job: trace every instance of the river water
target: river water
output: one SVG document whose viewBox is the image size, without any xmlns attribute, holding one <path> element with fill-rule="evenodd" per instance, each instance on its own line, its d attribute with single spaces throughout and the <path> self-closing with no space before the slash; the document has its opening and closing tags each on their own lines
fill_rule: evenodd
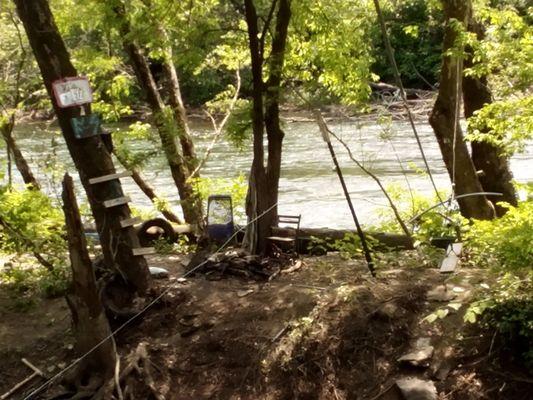
<svg viewBox="0 0 533 400">
<path fill-rule="evenodd" d="M 314 122 L 286 122 L 280 185 L 279 212 L 283 214 L 302 214 L 302 226 L 315 227 L 350 228 L 354 225 L 328 150 Z M 421 193 L 432 194 L 432 189 L 429 179 L 418 171 L 423 165 L 416 141 L 408 123 L 395 121 L 392 126 L 392 138 L 389 142 L 380 140 L 381 126 L 373 122 L 338 121 L 329 123 L 330 128 L 349 144 L 354 155 L 382 179 L 385 184 L 396 184 L 407 189 L 406 179 L 400 167 L 399 158 L 407 172 L 407 177 L 412 188 Z M 18 124 L 15 134 L 21 148 L 48 192 L 57 196 L 60 185 L 59 180 L 43 179 L 42 173 L 47 163 L 55 158 L 65 165 L 67 170 L 77 177 L 64 142 L 55 125 L 50 126 L 40 123 Z M 334 146 L 359 218 L 366 225 L 376 221 L 376 210 L 386 203 L 374 181 L 365 175 L 348 157 L 343 147 L 334 141 Z M 215 147 L 202 172 L 203 176 L 221 178 L 233 178 L 243 174 L 248 175 L 251 162 L 251 146 L 240 152 L 225 141 L 220 141 Z M 177 213 L 182 212 L 177 205 L 178 196 L 162 153 L 148 162 L 142 173 L 159 193 L 167 198 Z M 417 126 L 433 175 L 439 189 L 449 190 L 450 182 L 442 161 L 438 147 L 431 128 L 427 123 L 419 122 Z M 529 144 L 525 153 L 512 157 L 511 166 L 517 182 L 533 181 L 533 144 Z M 131 197 L 136 208 L 151 209 L 151 204 L 130 178 L 123 178 L 124 192 Z M 209 125 L 195 121 L 192 126 L 199 155 L 211 142 Z M 145 148 L 148 144 L 138 140 L 132 145 L 136 148 Z M 20 181 L 20 177 L 15 173 L 15 180 Z"/>
</svg>

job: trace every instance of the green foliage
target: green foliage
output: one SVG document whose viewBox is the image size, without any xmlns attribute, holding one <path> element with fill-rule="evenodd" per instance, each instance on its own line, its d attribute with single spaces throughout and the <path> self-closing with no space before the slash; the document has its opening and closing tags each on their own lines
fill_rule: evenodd
<svg viewBox="0 0 533 400">
<path fill-rule="evenodd" d="M 416 191 L 409 192 L 398 185 L 390 185 L 387 189 L 401 216 L 404 221 L 412 221 L 414 226 L 413 235 L 419 242 L 429 242 L 430 239 L 439 237 L 456 236 L 456 227 L 460 227 L 465 224 L 464 220 L 455 209 L 447 210 L 448 205 L 427 211 L 431 207 L 440 202 L 435 195 L 429 197 Z M 374 228 L 379 231 L 399 233 L 402 233 L 395 217 L 390 208 L 386 207 L 378 210 L 379 221 Z M 441 196 L 445 198 L 442 193 Z"/>
<path fill-rule="evenodd" d="M 232 199 L 234 216 L 238 219 L 245 218 L 245 201 L 248 187 L 246 178 L 243 174 L 233 179 L 219 178 L 206 178 L 208 177 L 195 178 L 192 183 L 195 191 L 201 198 L 206 203 L 209 196 L 215 194 L 226 194 L 231 195 Z"/>
<path fill-rule="evenodd" d="M 246 147 L 246 145 L 250 143 L 252 131 L 252 121 L 251 119 L 252 105 L 251 101 L 239 99 L 236 103 L 233 111 L 228 120 L 225 131 L 225 135 L 229 142 L 233 144 L 238 150 L 243 151 Z"/>
<path fill-rule="evenodd" d="M 66 265 L 56 267 L 51 271 L 41 266 L 34 265 L 28 266 L 26 260 L 24 265 L 9 266 L 0 271 L 0 282 L 7 289 L 11 299 L 14 301 L 14 307 L 22 311 L 26 310 L 36 304 L 38 296 L 43 296 L 49 298 L 59 297 L 65 294 L 70 284 L 70 271 Z"/>
<path fill-rule="evenodd" d="M 470 251 L 471 262 L 478 266 L 491 267 L 501 271 L 514 271 L 530 269 L 533 264 L 533 248 L 532 244 L 533 232 L 533 201 L 521 202 L 517 207 L 508 206 L 508 212 L 501 218 L 489 221 L 475 220 L 464 238 L 467 247 Z"/>
<path fill-rule="evenodd" d="M 15 253 L 19 254 L 37 252 L 44 254 L 53 265 L 65 265 L 66 245 L 63 235 L 64 220 L 62 211 L 53 205 L 52 200 L 38 190 L 11 190 L 1 189 L 0 194 L 0 216 L 14 231 L 8 228 L 0 229 L 0 249 L 7 253 Z"/>
<path fill-rule="evenodd" d="M 367 34 L 371 21 L 368 8 L 356 2 L 347 2 L 342 0 L 326 1 L 305 0 L 292 3 L 293 13 L 285 67 L 286 75 L 300 85 L 304 85 L 307 92 L 312 93 L 324 88 L 343 102 L 349 104 L 359 104 L 367 100 L 370 93 L 369 82 L 375 79 L 370 70 L 372 59 L 369 38 Z"/>
<path fill-rule="evenodd" d="M 521 98 L 512 98 L 507 100 L 497 101 L 490 104 L 477 111 L 472 117 L 468 119 L 468 134 L 467 139 L 471 141 L 480 141 L 489 143 L 498 147 L 505 153 L 509 155 L 524 151 L 527 141 L 533 139 L 533 96 L 531 95 Z"/>
<path fill-rule="evenodd" d="M 154 246 L 158 254 L 166 255 L 175 254 L 190 254 L 196 252 L 196 244 L 191 244 L 188 237 L 184 235 L 180 235 L 176 243 L 170 242 L 163 238 L 161 238 L 153 242 L 153 246 Z"/>
<path fill-rule="evenodd" d="M 481 299 L 471 304 L 464 316 L 465 322 L 476 323 L 483 327 L 491 329 L 499 333 L 503 343 L 521 357 L 527 367 L 533 368 L 533 274 L 530 270 L 522 274 L 507 273 L 498 279 L 493 288 L 489 288 L 481 295 Z"/>
<path fill-rule="evenodd" d="M 531 60 L 533 56 L 533 26 L 513 8 L 509 7 L 494 8 L 488 7 L 481 7 L 476 14 L 485 27 L 485 39 L 478 41 L 472 41 L 474 66 L 464 73 L 479 76 L 490 76 L 492 90 L 497 96 L 506 95 L 517 92 L 527 92 L 531 85 L 533 78 L 533 64 Z M 529 7 L 530 13 L 533 8 Z"/>
<path fill-rule="evenodd" d="M 413 87 L 428 88 L 438 82 L 438 76 L 440 69 L 443 34 L 442 23 L 443 18 L 441 10 L 433 6 L 427 0 L 404 0 L 389 5 L 383 1 L 384 14 L 389 30 L 389 36 L 392 46 L 395 50 L 395 57 L 405 87 Z M 380 29 L 377 21 L 372 27 L 373 56 L 375 60 L 373 67 L 373 72 L 380 76 L 380 79 L 386 82 L 394 83 L 393 72 L 386 54 Z"/>
<path fill-rule="evenodd" d="M 144 123 L 138 121 L 129 125 L 128 130 L 120 129 L 115 130 L 113 135 L 114 151 L 117 157 L 124 166 L 129 169 L 142 169 L 150 158 L 154 157 L 158 152 L 157 147 L 158 142 L 150 124 Z M 150 145 L 139 146 L 138 143 L 149 143 Z"/>
</svg>

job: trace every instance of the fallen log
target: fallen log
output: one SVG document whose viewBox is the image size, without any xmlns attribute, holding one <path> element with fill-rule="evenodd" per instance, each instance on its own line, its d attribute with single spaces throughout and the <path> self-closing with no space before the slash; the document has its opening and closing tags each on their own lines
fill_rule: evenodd
<svg viewBox="0 0 533 400">
<path fill-rule="evenodd" d="M 308 253 L 313 248 L 313 238 L 319 239 L 327 250 L 333 250 L 332 245 L 334 241 L 343 239 L 348 234 L 353 235 L 357 234 L 355 230 L 343 229 L 317 228 L 300 228 L 298 236 L 298 251 L 303 254 Z M 377 243 L 374 248 L 377 249 L 410 250 L 414 249 L 413 240 L 405 235 L 400 234 L 373 232 L 365 232 L 365 236 Z M 272 227 L 272 234 L 276 236 L 280 236 L 295 237 L 294 229 L 282 227 Z"/>
</svg>

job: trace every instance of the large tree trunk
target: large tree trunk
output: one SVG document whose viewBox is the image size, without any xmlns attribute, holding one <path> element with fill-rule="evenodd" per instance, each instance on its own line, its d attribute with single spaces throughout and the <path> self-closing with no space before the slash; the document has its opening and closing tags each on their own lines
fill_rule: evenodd
<svg viewBox="0 0 533 400">
<path fill-rule="evenodd" d="M 443 57 L 439 90 L 438 96 L 430 116 L 429 121 L 435 133 L 448 172 L 454 186 L 454 191 L 456 195 L 471 193 L 482 192 L 483 189 L 479 181 L 459 124 L 460 96 L 461 92 L 462 62 L 461 58 L 454 55 L 446 55 L 446 52 L 454 47 L 457 38 L 457 34 L 450 20 L 455 19 L 467 25 L 471 10 L 471 2 L 460 0 L 443 0 L 446 23 L 443 47 Z M 485 196 L 470 196 L 458 200 L 461 213 L 465 218 L 488 219 L 493 218 L 493 211 Z"/>
<path fill-rule="evenodd" d="M 148 104 L 153 112 L 153 117 L 172 176 L 179 193 L 184 216 L 187 223 L 199 227 L 203 224 L 202 200 L 196 195 L 191 184 L 188 180 L 190 172 L 179 149 L 176 136 L 179 132 L 179 124 L 175 121 L 172 110 L 165 105 L 161 97 L 147 61 L 140 48 L 131 37 L 131 31 L 123 3 L 119 2 L 113 9 L 120 23 L 120 29 L 124 42 L 124 47 L 134 68 L 138 82 L 145 94 Z"/>
<path fill-rule="evenodd" d="M 246 232 L 245 243 L 251 253 L 255 254 L 264 252 L 266 245 L 266 238 L 269 234 L 270 225 L 275 215 L 270 218 L 266 215 L 257 218 L 268 209 L 268 193 L 266 173 L 264 166 L 264 147 L 263 143 L 264 131 L 263 102 L 263 81 L 262 77 L 263 63 L 259 40 L 258 17 L 253 0 L 245 0 L 245 16 L 248 27 L 248 35 L 252 69 L 252 96 L 253 100 L 252 109 L 253 153 L 253 158 L 249 180 L 249 185 L 246 203 L 246 210 L 249 224 Z"/>
<path fill-rule="evenodd" d="M 475 141 L 471 143 L 473 162 L 478 173 L 478 178 L 484 190 L 488 192 L 493 192 L 502 193 L 503 196 L 486 196 L 494 204 L 498 216 L 502 216 L 508 209 L 500 206 L 496 203 L 503 201 L 517 206 L 517 198 L 515 189 L 512 183 L 513 176 L 509 164 L 509 160 L 499 148 L 490 143 Z M 464 113 L 466 118 L 470 118 L 476 111 L 481 109 L 486 105 L 492 103 L 492 94 L 488 86 L 487 77 L 463 76 Z M 480 41 L 484 36 L 483 27 L 474 20 L 469 25 L 469 31 L 475 33 Z M 465 60 L 465 67 L 473 67 L 472 54 L 469 54 Z"/>
<path fill-rule="evenodd" d="M 248 27 L 248 34 L 252 65 L 253 88 L 252 92 L 253 100 L 252 118 L 253 134 L 253 157 L 247 201 L 247 213 L 249 222 L 254 221 L 248 228 L 246 242 L 249 250 L 254 253 L 263 253 L 266 249 L 266 238 L 271 234 L 270 229 L 276 222 L 282 147 L 284 133 L 280 127 L 279 109 L 281 81 L 287 37 L 288 25 L 291 17 L 290 0 L 280 0 L 277 9 L 275 26 L 269 63 L 269 76 L 266 84 L 262 80 L 264 61 L 263 56 L 264 34 L 269 28 L 263 28 L 263 34 L 259 37 L 258 18 L 253 0 L 245 0 L 245 16 Z M 265 127 L 268 141 L 268 154 L 266 168 L 264 164 L 265 158 L 263 140 Z M 263 113 L 263 95 L 265 100 Z M 277 6 L 275 1 L 271 7 Z"/>
<path fill-rule="evenodd" d="M 79 380 L 84 381 L 98 380 L 94 383 L 97 387 L 112 377 L 116 361 L 116 354 L 114 340 L 98 293 L 94 271 L 89 255 L 77 204 L 72 179 L 67 173 L 63 181 L 63 190 L 62 197 L 72 274 L 72 284 L 67 297 L 67 302 L 72 315 L 73 329 L 76 346 L 75 350 L 78 357 L 87 354 L 79 365 L 77 373 Z"/>
<path fill-rule="evenodd" d="M 12 155 L 18 170 L 22 177 L 25 184 L 30 186 L 29 188 L 40 190 L 40 186 L 32 172 L 30 167 L 18 146 L 13 136 L 13 131 L 15 123 L 15 114 L 13 113 L 5 123 L 0 123 L 0 130 L 6 144 L 7 150 Z"/>
<path fill-rule="evenodd" d="M 91 185 L 88 179 L 116 173 L 112 158 L 101 137 L 97 136 L 81 139 L 76 138 L 70 123 L 72 118 L 91 114 L 90 105 L 59 108 L 52 90 L 52 82 L 59 79 L 77 76 L 77 72 L 70 60 L 68 52 L 57 28 L 47 0 L 14 0 L 38 64 L 47 90 L 50 97 L 68 148 L 86 192 L 99 234 L 105 261 L 108 266 L 118 268 L 138 292 L 142 293 L 147 289 L 149 282 L 148 268 L 144 257 L 133 256 L 132 249 L 140 246 L 132 226 L 123 230 L 119 221 L 131 218 L 130 210 L 127 204 L 105 209 L 103 202 L 124 195 L 119 180 L 113 180 Z"/>
</svg>

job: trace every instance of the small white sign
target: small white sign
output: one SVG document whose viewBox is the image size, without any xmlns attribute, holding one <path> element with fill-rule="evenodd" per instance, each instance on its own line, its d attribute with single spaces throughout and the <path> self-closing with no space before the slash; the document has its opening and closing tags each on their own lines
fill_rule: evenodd
<svg viewBox="0 0 533 400">
<path fill-rule="evenodd" d="M 92 92 L 87 77 L 69 77 L 53 82 L 52 87 L 58 106 L 61 108 L 76 106 L 93 102 Z"/>
</svg>

